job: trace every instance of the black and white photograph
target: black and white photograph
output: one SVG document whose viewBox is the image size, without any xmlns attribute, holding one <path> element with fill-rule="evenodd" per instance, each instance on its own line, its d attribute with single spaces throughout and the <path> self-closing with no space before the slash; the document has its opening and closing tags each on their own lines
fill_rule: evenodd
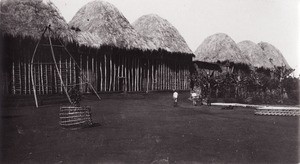
<svg viewBox="0 0 300 164">
<path fill-rule="evenodd" d="M 89 164 L 97 163 L 112 164 L 148 164 L 245 163 L 249 164 L 276 163 L 300 163 L 300 0 L 99 0 L 0 0 L 0 82 L 1 86 L 0 103 L 0 163 L 6 164 L 10 163 Z"/>
</svg>

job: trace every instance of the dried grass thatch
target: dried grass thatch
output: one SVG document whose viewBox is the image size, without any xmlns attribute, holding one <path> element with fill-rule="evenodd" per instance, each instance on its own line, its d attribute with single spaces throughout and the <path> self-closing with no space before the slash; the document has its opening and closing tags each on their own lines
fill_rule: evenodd
<svg viewBox="0 0 300 164">
<path fill-rule="evenodd" d="M 103 42 L 101 38 L 97 35 L 95 35 L 89 32 L 85 31 L 78 31 L 74 33 L 75 38 L 74 36 L 76 42 L 80 45 L 82 45 L 92 47 L 99 48 L 101 44 L 99 44 Z"/>
<path fill-rule="evenodd" d="M 227 61 L 237 63 L 242 63 L 249 64 L 250 62 L 248 58 L 242 56 L 240 50 L 237 46 L 237 45 L 232 38 L 227 35 L 223 33 L 217 33 L 206 38 L 202 43 L 197 49 L 195 52 L 196 56 L 194 60 L 196 60 L 208 62 L 212 62 L 214 63 L 220 61 L 220 62 Z"/>
<path fill-rule="evenodd" d="M 156 49 L 160 49 L 158 48 L 164 49 L 170 52 L 179 52 L 188 53 L 192 54 L 192 51 L 191 51 L 183 37 L 179 34 L 178 30 L 173 26 L 166 20 L 154 14 L 149 14 L 151 15 L 145 15 L 136 20 L 133 24 L 133 26 L 140 34 L 146 38 L 151 40 L 155 45 Z"/>
<path fill-rule="evenodd" d="M 41 34 L 47 25 L 51 25 L 51 28 L 55 33 L 53 37 L 57 37 L 66 39 L 70 41 L 73 41 L 72 33 L 69 29 L 66 22 L 57 9 L 51 1 L 45 2 L 41 0 L 7 0 L 5 1 L 1 1 L 1 22 L 0 29 L 3 34 L 9 34 L 15 36 L 31 37 L 36 39 L 40 38 Z"/>
<path fill-rule="evenodd" d="M 98 35 L 96 36 L 102 39 L 93 44 L 104 45 L 108 45 L 115 46 L 121 48 L 125 48 L 130 49 L 134 48 L 145 49 L 153 49 L 154 47 L 153 43 L 145 40 L 138 34 L 123 15 L 116 7 L 109 3 L 104 1 L 97 0 L 88 3 L 80 9 L 69 23 L 70 26 L 77 28 L 84 32 L 89 32 L 94 35 Z"/>
<path fill-rule="evenodd" d="M 265 55 L 263 51 L 260 46 L 253 42 L 248 40 L 247 40 L 240 42 L 237 44 L 239 49 L 241 50 L 241 55 L 244 56 L 248 57 L 252 66 L 259 68 L 259 67 L 263 67 L 269 69 L 273 69 L 273 65 L 271 64 L 269 60 Z"/>
<path fill-rule="evenodd" d="M 291 68 L 282 54 L 276 47 L 269 43 L 265 42 L 261 42 L 257 44 L 262 48 L 263 52 L 267 59 L 271 60 L 271 61 L 274 65 L 275 66 L 279 67 L 286 66 L 287 69 L 291 69 Z"/>
</svg>

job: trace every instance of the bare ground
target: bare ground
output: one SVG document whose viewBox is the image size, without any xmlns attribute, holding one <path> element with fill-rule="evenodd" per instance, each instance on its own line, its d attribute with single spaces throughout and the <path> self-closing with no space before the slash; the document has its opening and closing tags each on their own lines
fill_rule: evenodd
<svg viewBox="0 0 300 164">
<path fill-rule="evenodd" d="M 192 106 L 187 93 L 180 93 L 179 107 L 174 108 L 172 104 L 171 93 L 150 93 L 149 95 L 129 96 L 117 96 L 117 98 L 104 99 L 100 101 L 84 100 L 83 104 L 92 106 L 93 121 L 98 124 L 93 127 L 76 130 L 63 129 L 59 125 L 59 105 L 46 106 L 38 109 L 31 107 L 2 108 L 2 141 L 1 145 L 2 163 L 156 163 L 243 163 L 299 163 L 299 117 L 269 116 L 260 116 L 254 115 L 253 109 L 236 107 L 232 110 L 225 110 L 217 106 Z"/>
</svg>

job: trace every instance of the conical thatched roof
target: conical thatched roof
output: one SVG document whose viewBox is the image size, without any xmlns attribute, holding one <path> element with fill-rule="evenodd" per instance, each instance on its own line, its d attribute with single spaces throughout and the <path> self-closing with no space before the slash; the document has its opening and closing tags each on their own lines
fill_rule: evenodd
<svg viewBox="0 0 300 164">
<path fill-rule="evenodd" d="M 56 7 L 50 1 L 44 2 L 41 0 L 8 0 L 4 1 L 1 1 L 1 22 L 0 29 L 2 33 L 10 34 L 16 36 L 28 36 L 33 38 L 38 39 L 41 35 L 46 26 L 51 25 L 51 28 L 55 33 L 54 37 L 58 37 L 67 39 L 72 41 L 72 33 L 69 29 L 67 24 L 64 19 L 58 11 Z"/>
<path fill-rule="evenodd" d="M 128 49 L 132 48 L 149 49 L 153 49 L 154 46 L 153 43 L 145 41 L 134 29 L 120 11 L 116 7 L 109 3 L 104 1 L 97 0 L 88 3 L 80 9 L 69 23 L 69 25 L 75 28 L 79 28 L 83 32 L 89 32 L 93 35 L 97 35 L 98 38 L 102 38 L 95 44 L 102 45 L 110 45 L 122 48 L 126 48 Z"/>
<path fill-rule="evenodd" d="M 154 14 L 149 14 L 151 15 L 145 15 L 136 20 L 133 24 L 133 26 L 140 34 L 148 39 L 149 39 L 155 44 L 156 48 L 157 49 L 161 48 L 171 52 L 179 52 L 188 53 L 192 54 L 192 51 L 191 51 L 183 37 L 179 34 L 178 30 L 173 26 L 166 20 Z"/>
<path fill-rule="evenodd" d="M 74 33 L 74 38 L 76 42 L 80 45 L 82 45 L 98 48 L 101 46 L 99 43 L 102 43 L 102 39 L 97 35 L 95 35 L 87 31 L 78 31 Z"/>
<path fill-rule="evenodd" d="M 285 66 L 289 69 L 291 69 L 291 68 L 280 51 L 274 46 L 272 44 L 265 42 L 261 42 L 257 44 L 261 47 L 261 48 L 266 57 L 270 60 L 271 58 L 271 61 L 274 65 L 279 67 L 284 66 Z"/>
<path fill-rule="evenodd" d="M 246 56 L 249 58 L 250 62 L 251 65 L 255 67 L 263 67 L 269 69 L 273 69 L 273 65 L 271 64 L 269 60 L 265 55 L 263 51 L 260 46 L 253 42 L 248 40 L 246 40 L 241 42 L 240 42 L 237 44 L 239 49 L 241 50 L 241 54 L 242 56 Z"/>
<path fill-rule="evenodd" d="M 245 57 L 241 56 L 241 52 L 237 45 L 232 38 L 227 35 L 223 33 L 217 33 L 206 38 L 202 43 L 197 49 L 195 52 L 196 56 L 194 60 L 196 60 L 208 62 L 216 62 L 221 61 L 219 62 L 227 61 L 237 63 L 242 63 L 249 64 L 249 59 Z"/>
</svg>

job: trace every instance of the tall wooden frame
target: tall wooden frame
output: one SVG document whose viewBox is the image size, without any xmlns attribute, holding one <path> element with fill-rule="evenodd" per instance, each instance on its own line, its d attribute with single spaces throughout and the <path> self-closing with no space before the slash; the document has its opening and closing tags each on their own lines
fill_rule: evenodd
<svg viewBox="0 0 300 164">
<path fill-rule="evenodd" d="M 46 26 L 41 36 L 36 45 L 32 56 L 30 65 L 31 79 L 34 96 L 35 104 L 37 108 L 39 107 L 37 94 L 35 81 L 34 80 L 34 70 L 33 72 L 34 59 L 37 52 L 37 50 L 40 44 L 42 39 L 47 31 L 48 33 L 47 39 L 48 39 L 51 52 L 51 55 L 55 66 L 56 72 L 59 77 L 62 87 L 67 97 L 69 102 L 72 103 L 71 100 L 71 99 L 66 86 L 64 82 L 60 71 L 55 58 L 55 54 L 53 48 L 53 46 L 60 47 L 64 49 L 74 62 L 76 66 L 82 74 L 84 79 L 86 80 L 86 82 L 96 95 L 97 96 L 99 100 L 101 100 L 100 96 L 98 94 L 95 89 L 88 80 L 88 79 L 84 74 L 74 58 L 68 50 L 61 40 L 59 40 L 60 44 L 61 45 L 54 45 L 52 44 L 51 35 L 53 32 L 50 27 L 50 25 L 48 26 Z"/>
</svg>

